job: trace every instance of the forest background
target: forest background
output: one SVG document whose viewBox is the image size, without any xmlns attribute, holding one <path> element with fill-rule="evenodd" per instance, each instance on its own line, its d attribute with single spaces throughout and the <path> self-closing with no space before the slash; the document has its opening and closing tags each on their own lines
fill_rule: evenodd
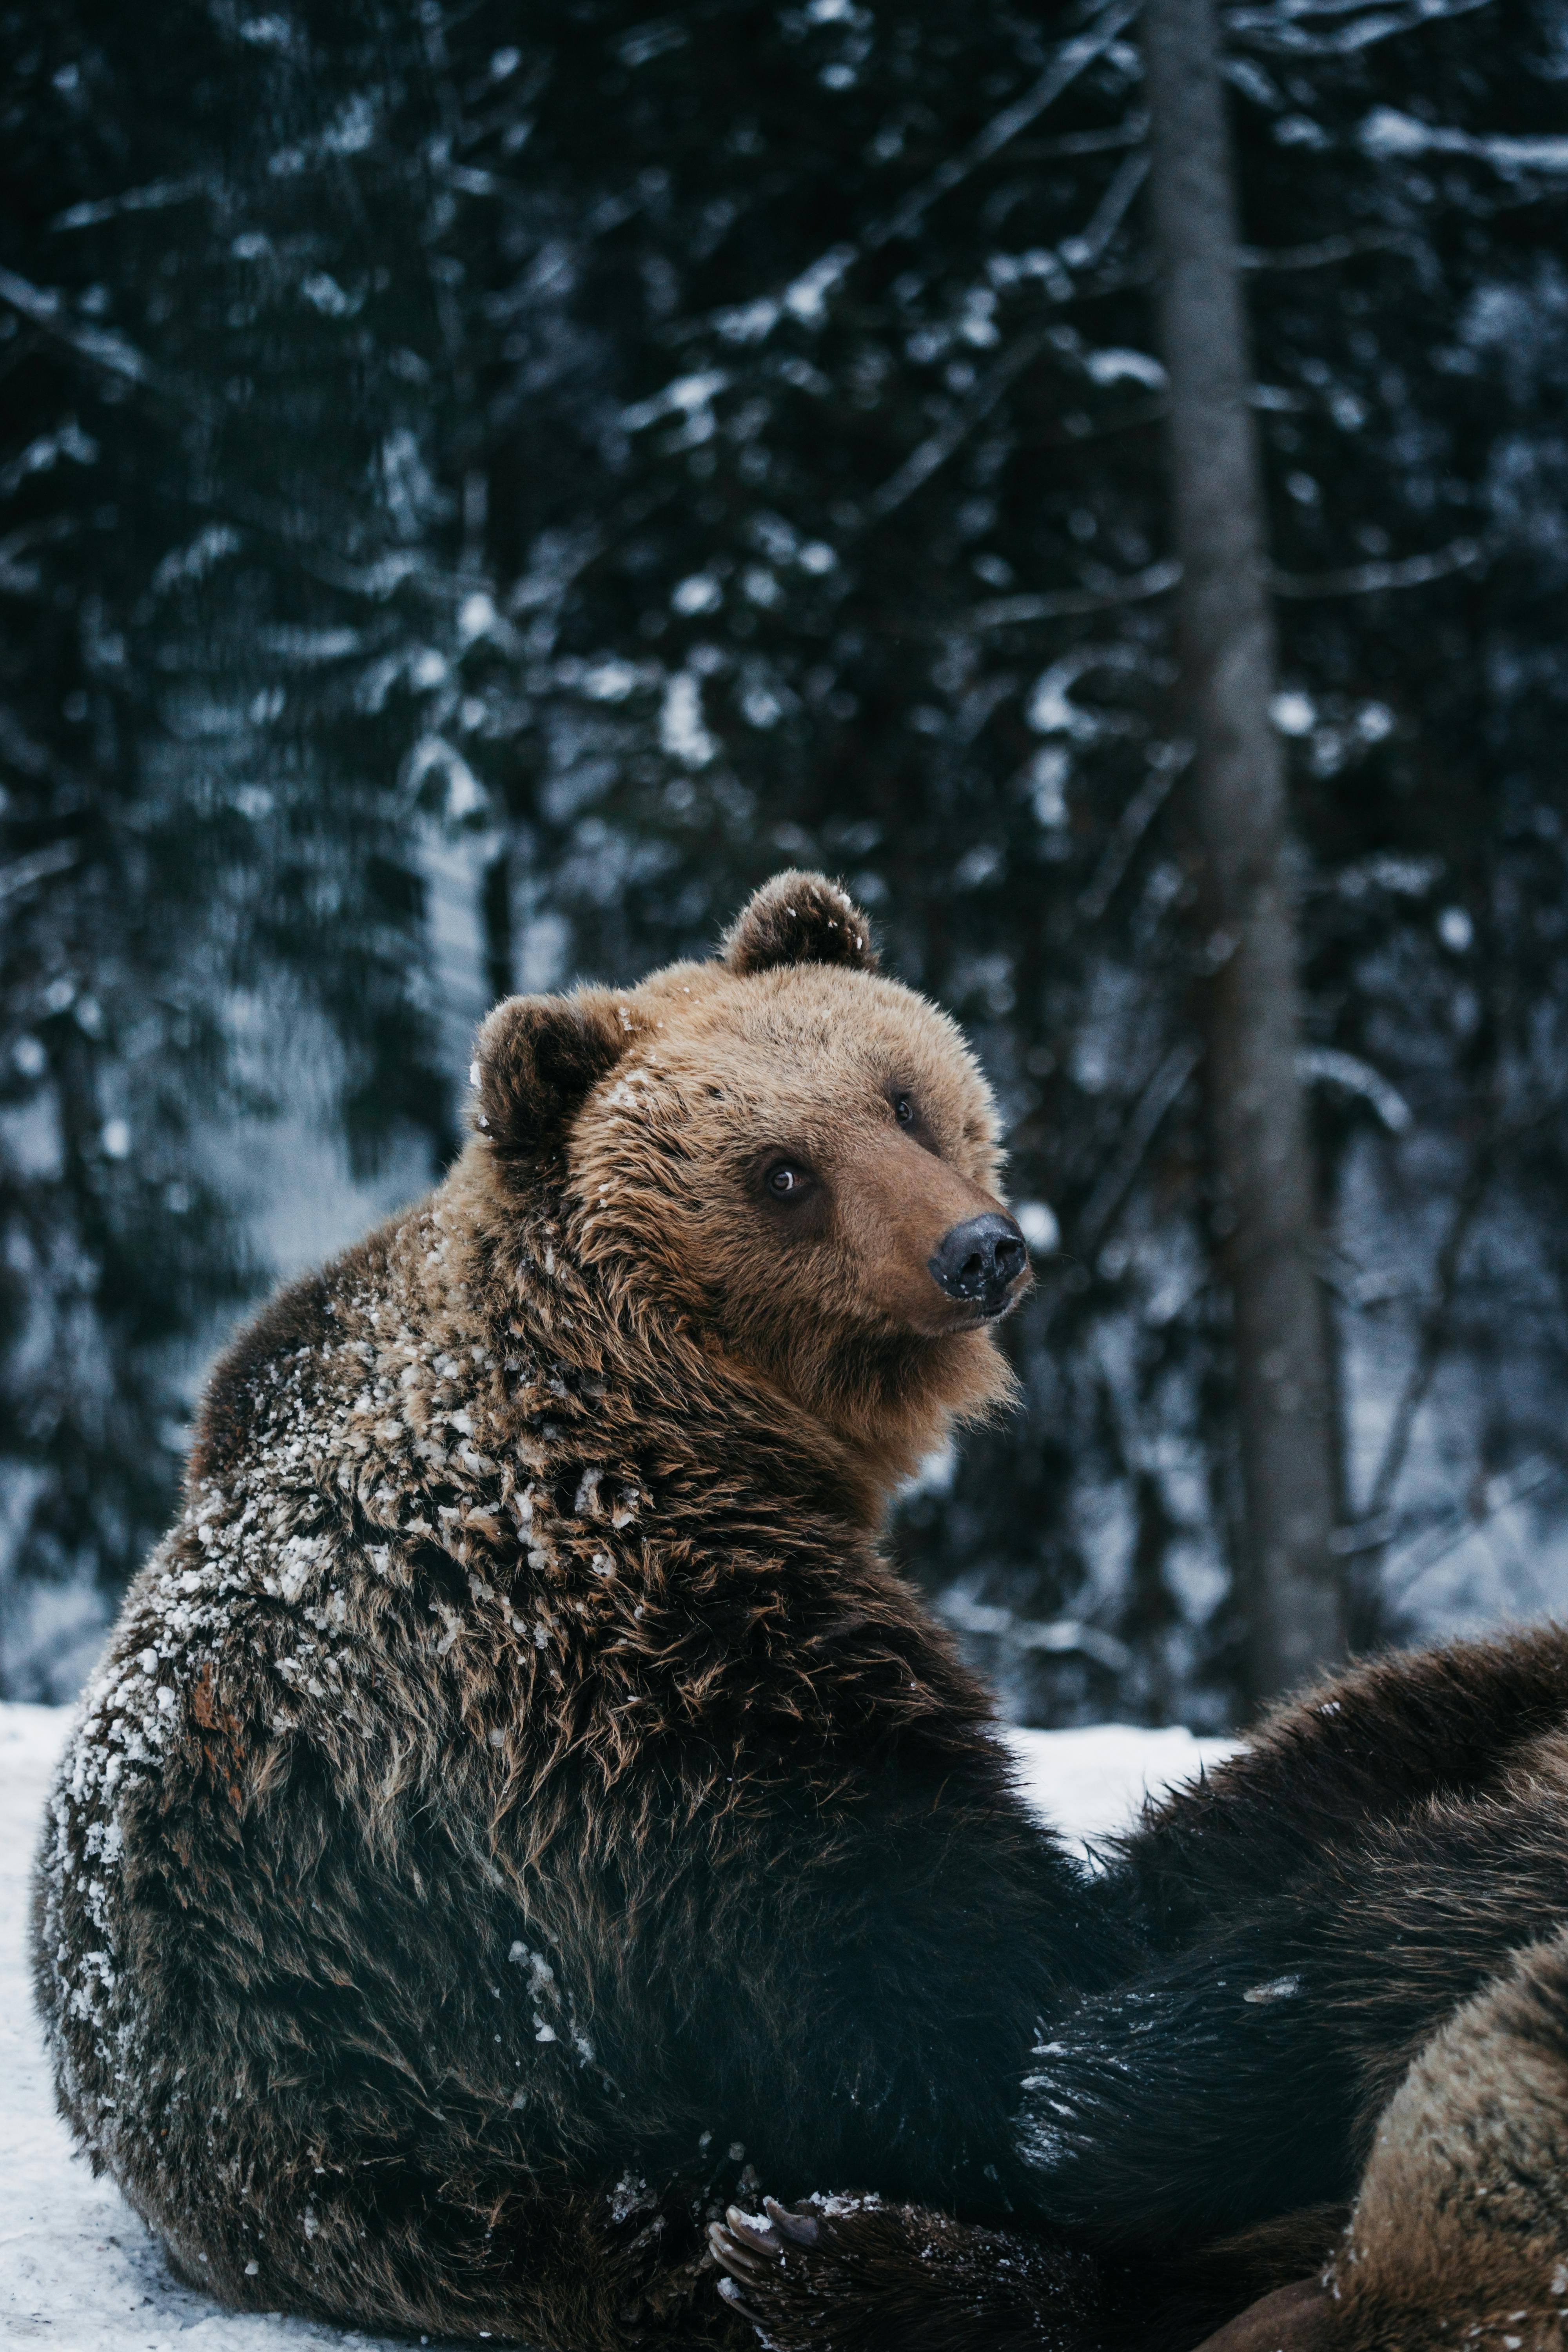
<svg viewBox="0 0 1568 2352">
<path fill-rule="evenodd" d="M 896 1515 L 894 1545 L 1021 1720 L 1236 1721 L 1247 1706 L 1232 1337 L 1203 1109 L 1205 936 L 1172 633 L 1173 562 L 1147 189 L 1148 123 L 1134 0 L 1053 7 L 697 0 L 656 17 L 614 0 L 309 0 L 286 11 L 175 0 L 153 21 L 97 0 L 0 9 L 0 1695 L 69 1696 L 121 1585 L 173 1510 L 199 1371 L 247 1298 L 428 1182 L 458 1144 L 471 1027 L 492 996 L 703 953 L 747 889 L 783 863 L 826 866 L 872 911 L 889 966 L 964 1021 L 997 1087 L 1039 1288 L 1007 1330 L 1023 1410 L 924 1472 Z M 1245 0 L 1221 10 L 1280 659 L 1272 718 L 1287 746 L 1310 1109 L 1335 1387 L 1339 1566 L 1358 1643 L 1481 1625 L 1568 1601 L 1568 772 L 1561 751 L 1568 697 L 1568 0 Z"/>
</svg>

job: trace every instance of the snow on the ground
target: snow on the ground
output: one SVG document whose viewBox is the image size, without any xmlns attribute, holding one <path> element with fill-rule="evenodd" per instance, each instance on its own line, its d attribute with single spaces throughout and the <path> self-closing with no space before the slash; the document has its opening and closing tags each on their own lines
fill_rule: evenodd
<svg viewBox="0 0 1568 2352">
<path fill-rule="evenodd" d="M 53 1766 L 69 1719 L 68 1708 L 0 1704 L 0 2336 L 6 2344 L 47 2346 L 57 2352 L 403 2352 L 386 2340 L 276 2315 L 232 2315 L 173 2279 L 153 2240 L 110 2182 L 93 2179 L 55 2113 L 48 2071 L 32 2007 L 26 1953 L 28 1880 Z M 1008 1732 L 1025 1790 L 1048 1820 L 1075 1838 L 1091 1838 L 1131 1821 L 1145 1792 L 1157 1793 L 1227 1749 L 1179 1729 L 1152 1731 L 1110 1724 L 1073 1732 Z"/>
<path fill-rule="evenodd" d="M 1054 1732 L 1006 1728 L 1003 1734 L 1018 1767 L 1021 1790 L 1045 1819 L 1072 1840 L 1089 1843 L 1135 1822 L 1146 1796 L 1158 1796 L 1235 1751 L 1234 1740 L 1198 1738 L 1183 1727 L 1154 1729 L 1112 1723 Z"/>
</svg>

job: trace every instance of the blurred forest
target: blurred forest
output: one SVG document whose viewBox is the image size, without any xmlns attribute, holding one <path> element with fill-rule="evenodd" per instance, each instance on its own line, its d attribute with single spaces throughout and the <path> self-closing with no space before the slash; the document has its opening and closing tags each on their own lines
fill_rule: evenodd
<svg viewBox="0 0 1568 2352">
<path fill-rule="evenodd" d="M 491 996 L 703 952 L 747 888 L 785 862 L 826 866 L 872 910 L 889 964 L 968 1024 L 998 1091 L 1042 1279 L 1009 1330 L 1025 1409 L 928 1471 L 900 1509 L 895 1544 L 1020 1718 L 1232 1721 L 1240 1704 L 1236 1455 L 1226 1297 L 1214 1278 L 1199 1064 L 1206 979 L 1171 646 L 1173 566 L 1145 185 L 1148 128 L 1133 0 L 1049 8 L 696 0 L 653 16 L 619 0 L 303 0 L 283 11 L 176 0 L 152 20 L 98 0 L 5 5 L 0 159 L 0 1667 L 10 1696 L 68 1696 L 83 1642 L 172 1509 L 198 1366 L 275 1259 L 254 1193 L 320 1181 L 339 1143 L 363 1192 L 421 1183 L 455 1148 L 470 1027 Z M 1341 1548 L 1359 1642 L 1480 1623 L 1568 1600 L 1568 0 L 1241 0 L 1223 9 L 1282 669 L 1273 718 L 1287 744 L 1303 939 L 1306 1036 L 1338 1387 Z"/>
</svg>

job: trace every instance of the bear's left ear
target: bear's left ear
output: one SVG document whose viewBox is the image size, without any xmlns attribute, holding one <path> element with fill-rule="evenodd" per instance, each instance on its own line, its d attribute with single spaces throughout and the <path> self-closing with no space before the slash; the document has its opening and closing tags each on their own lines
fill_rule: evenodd
<svg viewBox="0 0 1568 2352">
<path fill-rule="evenodd" d="M 837 965 L 872 973 L 880 968 L 867 918 L 840 887 L 822 875 L 792 870 L 777 875 L 757 891 L 725 935 L 721 957 L 731 972 L 742 977 L 776 968 L 804 963 Z"/>
<path fill-rule="evenodd" d="M 623 1000 L 606 989 L 582 989 L 563 996 L 514 996 L 495 1006 L 479 1031 L 470 1078 L 477 1090 L 473 1124 L 503 1167 L 530 1168 L 561 1158 L 570 1128 L 589 1092 L 616 1064 L 636 1033 Z"/>
</svg>

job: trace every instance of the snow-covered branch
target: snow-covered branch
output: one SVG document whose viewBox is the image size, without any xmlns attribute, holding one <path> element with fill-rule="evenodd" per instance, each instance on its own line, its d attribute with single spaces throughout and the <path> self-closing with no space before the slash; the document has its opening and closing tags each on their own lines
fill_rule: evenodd
<svg viewBox="0 0 1568 2352">
<path fill-rule="evenodd" d="M 1025 593 L 989 600 L 973 607 L 966 616 L 966 626 L 983 631 L 1016 625 L 1085 614 L 1152 598 L 1167 593 L 1180 580 L 1180 565 L 1171 560 L 1162 560 L 1102 589 L 1085 588 L 1037 593 Z"/>
<path fill-rule="evenodd" d="M 94 326 L 70 314 L 58 291 L 37 288 L 10 269 L 0 268 L 0 299 L 89 361 L 135 383 L 151 384 L 154 372 L 145 358 L 117 332 Z"/>
<path fill-rule="evenodd" d="M 11 861 L 0 868 L 0 901 L 18 897 L 43 880 L 69 869 L 79 861 L 80 844 L 71 841 L 61 841 Z"/>
<path fill-rule="evenodd" d="M 64 210 L 49 224 L 57 233 L 96 226 L 129 213 L 162 209 L 188 201 L 209 191 L 211 184 L 202 175 L 152 183 L 110 197 L 81 202 Z"/>
<path fill-rule="evenodd" d="M 1369 113 L 1357 134 L 1363 152 L 1376 158 L 1414 158 L 1431 153 L 1458 155 L 1480 161 L 1501 172 L 1532 171 L 1556 174 L 1568 173 L 1568 135 L 1516 136 L 1506 134 L 1475 134 L 1455 128 L 1430 125 L 1385 106 Z"/>
<path fill-rule="evenodd" d="M 1298 58 L 1344 55 L 1359 51 L 1390 37 L 1486 6 L 1490 0 L 1405 0 L 1405 5 L 1365 7 L 1360 0 L 1280 0 L 1268 7 L 1238 7 L 1228 11 L 1225 21 L 1231 34 L 1270 53 Z M 1333 30 L 1317 30 L 1309 20 L 1345 16 L 1351 20 Z"/>
<path fill-rule="evenodd" d="M 1472 567 L 1482 561 L 1487 551 L 1481 541 L 1467 536 L 1455 539 L 1446 548 L 1400 560 L 1379 560 L 1344 569 L 1312 574 L 1296 574 L 1270 568 L 1269 583 L 1274 594 L 1296 600 L 1374 593 L 1423 585 Z"/>
<path fill-rule="evenodd" d="M 1136 16 L 1140 0 L 1115 0 L 1089 27 L 1061 46 L 1047 68 L 1026 92 L 998 113 L 969 144 L 951 158 L 881 220 L 871 224 L 858 239 L 834 245 L 778 293 L 719 311 L 710 321 L 727 341 L 742 343 L 762 342 L 785 317 L 812 328 L 826 316 L 827 299 L 857 262 L 898 239 L 913 236 L 932 206 L 1000 152 L 1054 102 L 1117 38 Z"/>
<path fill-rule="evenodd" d="M 1406 1133 L 1412 1125 L 1412 1114 L 1406 1101 L 1388 1080 L 1359 1057 L 1341 1050 L 1316 1046 L 1304 1048 L 1297 1055 L 1297 1066 L 1304 1077 L 1331 1083 L 1367 1102 L 1387 1131 L 1397 1136 Z"/>
</svg>

